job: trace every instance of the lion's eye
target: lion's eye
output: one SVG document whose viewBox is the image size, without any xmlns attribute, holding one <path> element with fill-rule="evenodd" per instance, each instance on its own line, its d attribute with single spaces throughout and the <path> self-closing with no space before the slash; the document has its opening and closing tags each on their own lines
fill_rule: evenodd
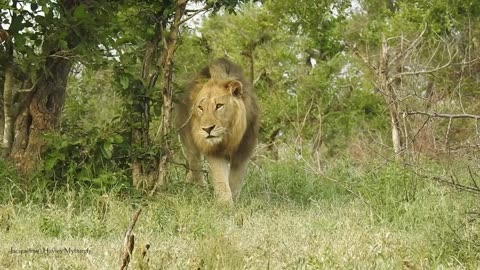
<svg viewBox="0 0 480 270">
<path fill-rule="evenodd" d="M 225 105 L 223 104 L 219 104 L 221 103 L 217 104 L 216 105 L 216 110 L 217 110 L 223 107 Z"/>
<path fill-rule="evenodd" d="M 198 108 L 200 111 L 203 111 L 203 107 L 199 105 Z"/>
</svg>

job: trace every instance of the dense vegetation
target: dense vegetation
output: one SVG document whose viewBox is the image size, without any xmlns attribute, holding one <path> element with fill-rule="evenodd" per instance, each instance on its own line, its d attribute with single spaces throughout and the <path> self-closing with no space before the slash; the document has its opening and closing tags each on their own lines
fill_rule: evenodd
<svg viewBox="0 0 480 270">
<path fill-rule="evenodd" d="M 0 138 L 2 142 L 0 166 L 0 234 L 2 238 L 0 261 L 1 269 L 45 268 L 54 269 L 111 269 L 120 267 L 120 251 L 131 214 L 138 208 L 143 209 L 134 231 L 137 242 L 130 266 L 136 269 L 181 268 L 210 269 L 300 268 L 305 269 L 356 268 L 367 269 L 479 268 L 480 257 L 480 156 L 480 2 L 444 0 L 416 1 L 367 0 L 355 1 L 242 1 L 232 0 L 210 1 L 155 0 L 135 1 L 13 0 L 0 2 Z M 214 204 L 213 191 L 185 184 L 185 162 L 171 120 L 171 106 L 193 75 L 216 57 L 227 57 L 240 64 L 253 84 L 262 109 L 261 139 L 249 168 L 246 185 L 239 202 L 231 209 Z M 66 248 L 89 249 L 88 253 L 18 254 L 14 250 Z M 151 248 L 142 256 L 147 243 Z"/>
</svg>

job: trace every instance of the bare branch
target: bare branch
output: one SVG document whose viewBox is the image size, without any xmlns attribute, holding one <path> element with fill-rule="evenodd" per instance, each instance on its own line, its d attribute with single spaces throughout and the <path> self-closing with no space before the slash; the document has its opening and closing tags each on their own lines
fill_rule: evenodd
<svg viewBox="0 0 480 270">
<path fill-rule="evenodd" d="M 422 31 L 413 41 L 407 48 L 396 55 L 391 61 L 391 63 L 395 63 L 398 59 L 404 56 L 410 51 L 417 46 L 417 45 L 421 40 L 421 39 L 425 33 L 427 28 L 427 25 L 426 22 Z M 388 38 L 387 41 L 389 40 Z"/>
<path fill-rule="evenodd" d="M 475 58 L 475 59 L 468 61 L 464 61 L 460 63 L 456 63 L 453 65 L 470 65 L 480 60 L 480 58 Z"/>
<path fill-rule="evenodd" d="M 452 123 L 452 119 L 454 118 L 449 118 L 449 121 L 447 130 L 445 136 L 445 150 L 448 151 L 449 149 L 449 136 L 451 129 Z"/>
<path fill-rule="evenodd" d="M 355 55 L 360 58 L 363 62 L 373 70 L 376 72 L 377 72 L 378 68 L 373 65 L 369 60 L 368 57 L 359 52 L 358 48 L 355 46 L 352 47 L 352 46 L 347 45 L 347 46 L 354 54 Z"/>
<path fill-rule="evenodd" d="M 403 112 L 407 115 L 423 115 L 431 117 L 440 118 L 449 118 L 451 119 L 466 118 L 479 120 L 480 119 L 480 115 L 466 114 L 454 114 L 436 113 L 437 112 L 431 113 L 418 111 L 414 111 L 410 112 L 406 111 L 408 112 Z"/>
<path fill-rule="evenodd" d="M 197 15 L 203 12 L 204 13 L 210 10 L 211 9 L 206 7 L 198 10 L 193 11 L 193 13 L 183 19 L 179 22 L 179 25 L 181 25 L 188 21 Z M 185 11 L 188 12 L 193 10 L 187 10 L 189 11 Z"/>
<path fill-rule="evenodd" d="M 388 84 L 390 84 L 394 82 L 395 80 L 400 78 L 404 76 L 410 76 L 415 75 L 428 74 L 436 72 L 447 67 L 451 65 L 451 61 L 453 57 L 451 57 L 447 63 L 443 65 L 432 69 L 426 70 L 417 71 L 405 72 L 399 73 L 394 75 L 388 82 Z"/>
<path fill-rule="evenodd" d="M 418 135 L 426 126 L 429 121 L 430 121 L 431 117 L 428 117 L 424 122 L 422 125 L 416 132 L 413 136 L 411 140 L 410 139 L 409 144 L 412 144 L 415 140 Z M 404 118 L 408 115 L 404 113 L 403 112 L 403 116 Z"/>
<path fill-rule="evenodd" d="M 16 91 L 16 93 L 28 93 L 33 91 L 37 85 L 37 84 L 39 81 L 39 79 L 37 79 L 31 87 L 27 89 L 21 89 Z"/>
</svg>

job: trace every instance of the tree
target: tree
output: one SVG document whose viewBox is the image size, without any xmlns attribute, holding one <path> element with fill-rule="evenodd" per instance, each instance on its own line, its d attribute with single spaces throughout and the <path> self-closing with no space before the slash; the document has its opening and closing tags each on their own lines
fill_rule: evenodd
<svg viewBox="0 0 480 270">
<path fill-rule="evenodd" d="M 12 158 L 15 162 L 20 173 L 26 176 L 32 172 L 46 147 L 43 135 L 57 126 L 65 99 L 65 94 L 68 77 L 74 58 L 92 46 L 98 45 L 96 41 L 95 26 L 101 25 L 108 3 L 104 2 L 102 6 L 90 1 L 83 1 L 65 0 L 57 2 L 41 1 L 21 1 L 13 0 L 8 4 L 2 4 L 2 22 L 10 27 L 2 31 L 7 33 L 9 38 L 6 42 L 6 55 L 7 61 L 2 61 L 2 76 L 4 80 L 3 90 L 4 96 L 3 103 L 4 113 L 3 117 L 4 131 L 2 148 L 5 156 Z"/>
<path fill-rule="evenodd" d="M 384 98 L 384 104 L 389 113 L 392 145 L 394 153 L 397 158 L 408 149 L 415 140 L 417 136 L 428 124 L 429 120 L 416 122 L 409 122 L 406 118 L 411 110 L 430 110 L 436 107 L 439 101 L 455 104 L 444 99 L 447 95 L 450 99 L 456 88 L 466 90 L 464 86 L 465 77 L 471 75 L 463 72 L 473 67 L 476 60 L 471 35 L 471 25 L 479 23 L 474 14 L 478 14 L 480 5 L 471 3 L 458 3 L 451 5 L 445 1 L 439 0 L 432 2 L 423 1 L 412 3 L 405 1 L 401 2 L 379 1 L 385 4 L 385 9 L 375 9 L 371 7 L 379 5 L 378 1 L 364 1 L 364 7 L 367 11 L 365 15 L 357 14 L 351 20 L 351 29 L 345 31 L 352 52 L 356 55 L 366 64 L 374 82 L 376 92 Z M 450 87 L 447 94 L 442 96 L 439 91 Z M 460 78 L 454 75 L 457 69 L 462 70 Z M 465 103 L 461 99 L 462 93 L 458 91 L 460 105 Z M 459 34 L 465 32 L 469 35 Z"/>
</svg>

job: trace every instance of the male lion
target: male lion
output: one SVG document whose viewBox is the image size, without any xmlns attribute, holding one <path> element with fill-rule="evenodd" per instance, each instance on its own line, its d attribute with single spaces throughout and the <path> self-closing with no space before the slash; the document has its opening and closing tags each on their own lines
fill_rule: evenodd
<svg viewBox="0 0 480 270">
<path fill-rule="evenodd" d="M 210 66 L 203 69 L 194 81 L 190 84 L 181 100 L 176 106 L 176 124 L 180 132 L 181 138 L 189 169 L 187 176 L 187 181 L 201 185 L 207 185 L 201 171 L 202 157 L 206 158 L 211 170 L 215 195 L 219 202 L 231 203 L 239 197 L 246 171 L 248 162 L 255 147 L 258 133 L 258 121 L 259 109 L 253 92 L 249 83 L 244 79 L 241 68 L 226 59 L 222 58 L 213 62 Z"/>
</svg>

